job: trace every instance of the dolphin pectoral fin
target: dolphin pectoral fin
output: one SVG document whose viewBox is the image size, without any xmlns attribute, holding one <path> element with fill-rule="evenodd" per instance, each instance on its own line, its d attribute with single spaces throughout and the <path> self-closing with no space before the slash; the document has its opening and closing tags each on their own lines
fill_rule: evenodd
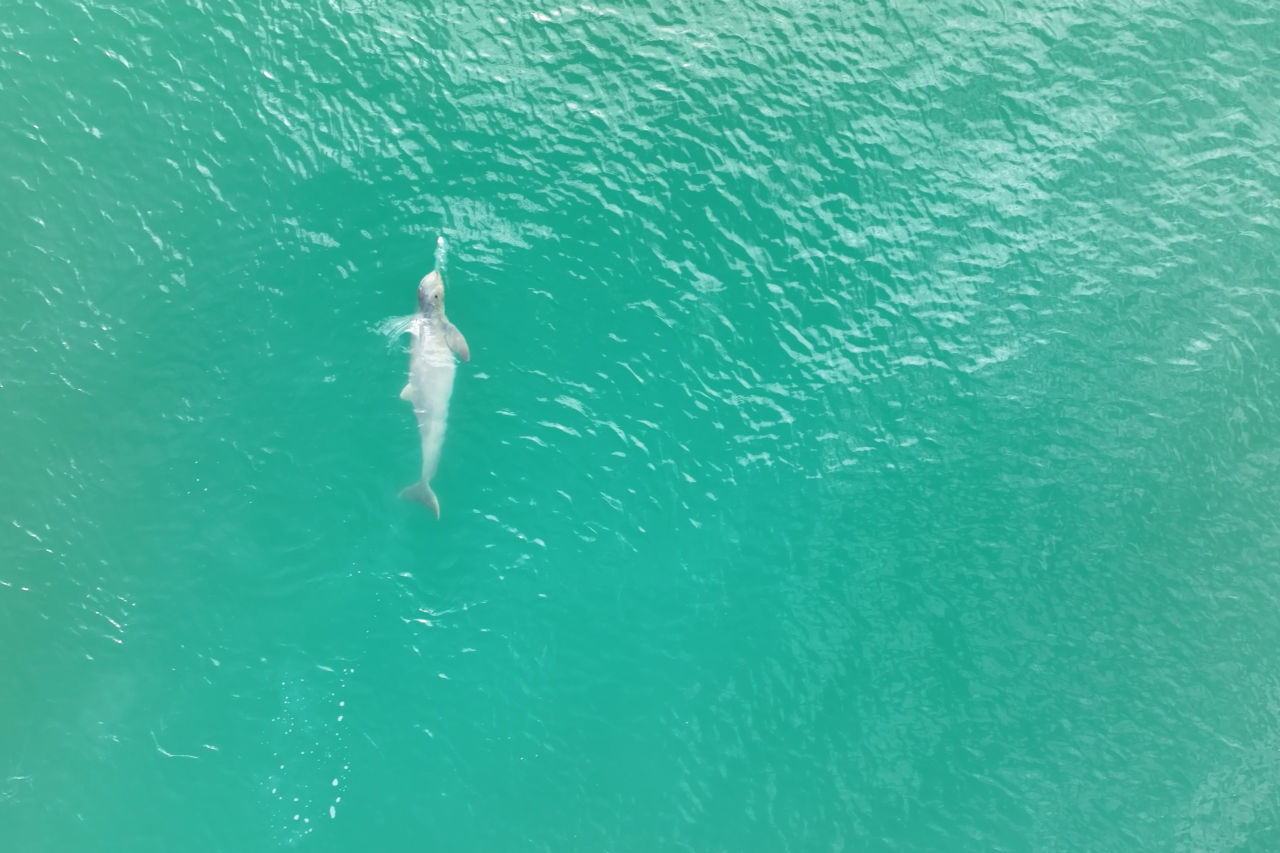
<svg viewBox="0 0 1280 853">
<path fill-rule="evenodd" d="M 468 362 L 470 357 L 469 348 L 465 339 L 461 332 L 451 323 L 447 323 L 444 330 L 445 340 L 449 348 L 464 362 Z"/>
<path fill-rule="evenodd" d="M 407 383 L 402 390 L 399 395 L 400 399 L 407 401 L 411 401 L 411 386 Z"/>
<path fill-rule="evenodd" d="M 421 480 L 402 490 L 400 494 L 401 498 L 418 502 L 429 508 L 439 520 L 440 512 L 437 498 L 427 482 Z"/>
</svg>

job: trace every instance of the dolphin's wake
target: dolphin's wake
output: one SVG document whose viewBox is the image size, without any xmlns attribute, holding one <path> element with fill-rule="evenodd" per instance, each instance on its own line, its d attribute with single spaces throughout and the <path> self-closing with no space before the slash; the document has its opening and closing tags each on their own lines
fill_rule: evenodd
<svg viewBox="0 0 1280 853">
<path fill-rule="evenodd" d="M 346 679 L 354 671 L 347 667 L 337 670 L 319 666 L 309 674 L 289 675 L 280 681 L 280 705 L 278 714 L 273 718 L 268 740 L 272 752 L 273 770 L 264 781 L 274 802 L 274 829 L 280 841 L 292 846 L 328 821 L 336 819 L 341 808 L 342 794 L 350 768 L 346 742 L 347 733 L 345 691 Z"/>
<path fill-rule="evenodd" d="M 395 316 L 387 318 L 374 327 L 374 331 L 387 337 L 388 349 L 396 346 L 401 336 L 411 331 L 415 322 L 417 315 L 411 315 Z"/>
</svg>

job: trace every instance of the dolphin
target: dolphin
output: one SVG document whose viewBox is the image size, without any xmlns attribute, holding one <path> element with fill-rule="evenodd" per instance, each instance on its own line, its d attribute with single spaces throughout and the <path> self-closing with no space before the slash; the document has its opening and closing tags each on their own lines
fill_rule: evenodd
<svg viewBox="0 0 1280 853">
<path fill-rule="evenodd" d="M 454 355 L 466 363 L 470 357 L 468 345 L 463 335 L 448 319 L 445 312 L 443 280 L 436 270 L 421 279 L 418 288 L 418 310 L 409 321 L 408 330 L 412 335 L 407 383 L 399 396 L 412 405 L 418 422 L 422 451 L 422 479 L 401 491 L 400 497 L 424 503 L 439 519 L 440 515 L 439 503 L 430 483 L 436 472 L 446 429 L 448 410 L 456 370 Z"/>
</svg>

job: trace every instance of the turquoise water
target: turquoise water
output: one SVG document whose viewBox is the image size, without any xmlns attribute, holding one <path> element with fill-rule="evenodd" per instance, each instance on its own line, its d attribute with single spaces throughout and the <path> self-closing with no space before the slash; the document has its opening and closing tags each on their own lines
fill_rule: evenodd
<svg viewBox="0 0 1280 853">
<path fill-rule="evenodd" d="M 21 0 L 0 15 L 0 645 L 0 835 L 17 851 L 473 850 L 477 851 L 1156 850 L 1280 850 L 1280 20 L 1266 3 L 862 4 L 833 0 L 592 5 L 240 2 L 113 5 Z M 443 519 L 396 497 L 420 465 L 402 352 L 375 330 L 408 311 L 443 234 L 450 317 L 467 336 L 473 360 L 459 368 L 437 488 Z"/>
</svg>

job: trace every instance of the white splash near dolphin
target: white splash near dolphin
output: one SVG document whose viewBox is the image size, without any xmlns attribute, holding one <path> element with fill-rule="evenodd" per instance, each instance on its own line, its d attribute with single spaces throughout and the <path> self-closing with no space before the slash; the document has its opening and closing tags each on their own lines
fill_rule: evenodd
<svg viewBox="0 0 1280 853">
<path fill-rule="evenodd" d="M 411 335 L 408 381 L 399 397 L 412 404 L 418 422 L 422 453 L 422 479 L 401 491 L 401 497 L 417 501 L 429 507 L 439 519 L 439 504 L 430 484 L 436 472 L 446 429 L 449 404 L 456 370 L 454 354 L 463 361 L 469 361 L 469 348 L 461 332 L 448 320 L 445 310 L 443 281 L 438 271 L 433 271 L 422 279 L 418 287 L 418 311 L 406 320 L 389 322 L 384 328 L 393 331 L 408 331 Z"/>
</svg>

